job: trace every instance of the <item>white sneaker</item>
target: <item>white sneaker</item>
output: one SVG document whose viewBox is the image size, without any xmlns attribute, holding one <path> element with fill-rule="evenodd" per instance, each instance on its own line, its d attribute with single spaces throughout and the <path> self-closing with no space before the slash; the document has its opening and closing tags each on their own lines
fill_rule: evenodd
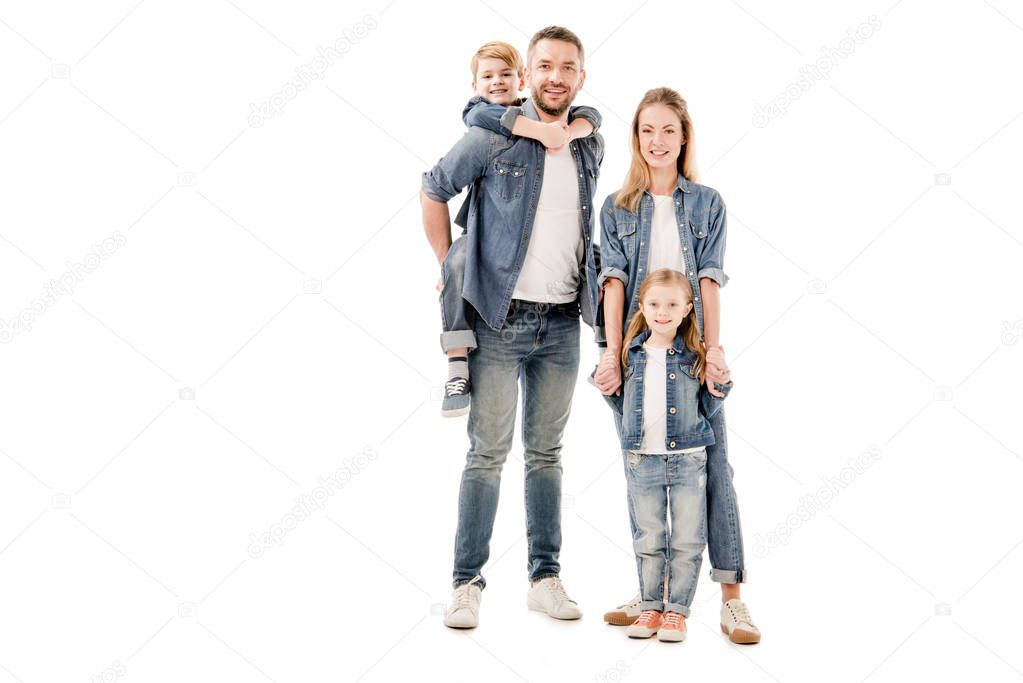
<svg viewBox="0 0 1023 683">
<path fill-rule="evenodd" d="M 754 644 L 760 642 L 761 634 L 759 630 L 753 623 L 747 606 L 738 598 L 729 600 L 722 605 L 720 626 L 723 633 L 727 635 L 731 642 L 739 644 Z"/>
<path fill-rule="evenodd" d="M 582 614 L 576 602 L 569 598 L 560 579 L 555 576 L 544 578 L 533 583 L 530 588 L 527 595 L 527 605 L 530 610 L 542 612 L 556 619 L 572 620 L 581 618 Z"/>
<path fill-rule="evenodd" d="M 453 628 L 475 628 L 478 624 L 478 616 L 481 599 L 481 589 L 478 584 L 482 577 L 477 576 L 467 583 L 462 584 L 453 590 L 451 605 L 444 618 L 444 625 Z"/>
<path fill-rule="evenodd" d="M 640 594 L 637 593 L 633 599 L 604 614 L 604 621 L 609 624 L 619 626 L 628 626 L 635 622 L 639 617 L 641 612 L 639 606 L 642 600 Z"/>
</svg>

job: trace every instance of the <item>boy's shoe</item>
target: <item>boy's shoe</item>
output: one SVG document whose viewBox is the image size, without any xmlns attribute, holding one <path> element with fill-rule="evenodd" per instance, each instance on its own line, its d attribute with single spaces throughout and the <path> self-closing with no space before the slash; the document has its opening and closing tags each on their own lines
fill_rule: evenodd
<svg viewBox="0 0 1023 683">
<path fill-rule="evenodd" d="M 684 640 L 686 636 L 687 630 L 684 616 L 681 613 L 668 611 L 664 615 L 663 622 L 657 633 L 658 641 L 669 642 L 680 642 Z"/>
<path fill-rule="evenodd" d="M 727 635 L 731 642 L 739 644 L 754 644 L 760 642 L 761 634 L 759 630 L 753 623 L 747 606 L 740 600 L 736 598 L 727 601 L 722 605 L 720 626 L 723 633 Z"/>
<path fill-rule="evenodd" d="M 604 621 L 609 624 L 619 626 L 626 626 L 630 625 L 636 621 L 640 615 L 640 611 L 639 606 L 642 600 L 638 592 L 635 597 L 630 601 L 619 606 L 614 610 L 604 613 Z"/>
<path fill-rule="evenodd" d="M 551 576 L 539 580 L 531 584 L 527 597 L 527 605 L 530 610 L 542 612 L 556 619 L 572 620 L 581 618 L 582 613 L 576 602 L 569 598 L 560 579 L 556 576 Z"/>
<path fill-rule="evenodd" d="M 450 606 L 444 618 L 444 625 L 453 628 L 475 628 L 478 624 L 478 616 L 481 599 L 481 589 L 479 585 L 480 577 L 476 576 L 468 583 L 461 584 L 454 589 Z"/>
<path fill-rule="evenodd" d="M 659 631 L 663 622 L 663 613 L 656 610 L 643 610 L 638 619 L 626 629 L 626 634 L 631 638 L 649 638 Z"/>
<path fill-rule="evenodd" d="M 448 380 L 445 384 L 445 394 L 442 403 L 442 415 L 446 417 L 455 417 L 467 414 L 469 410 L 471 391 L 471 386 L 468 378 L 456 377 Z"/>
</svg>

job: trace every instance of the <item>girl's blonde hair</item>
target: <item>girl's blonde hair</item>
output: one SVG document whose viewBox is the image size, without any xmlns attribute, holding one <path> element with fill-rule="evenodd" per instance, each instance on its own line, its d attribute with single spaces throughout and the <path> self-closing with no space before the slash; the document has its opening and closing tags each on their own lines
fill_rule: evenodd
<svg viewBox="0 0 1023 683">
<path fill-rule="evenodd" d="M 639 295 L 641 307 L 632 317 L 623 338 L 621 362 L 623 367 L 627 367 L 629 346 L 633 339 L 649 329 L 642 309 L 648 290 L 654 286 L 676 286 L 683 290 L 690 304 L 694 304 L 691 285 L 687 278 L 678 271 L 665 268 L 650 273 L 641 284 Z M 697 358 L 693 366 L 693 371 L 701 383 L 705 380 L 706 350 L 700 336 L 694 305 L 681 323 L 685 346 L 696 354 Z"/>
<path fill-rule="evenodd" d="M 696 166 L 693 124 L 689 114 L 686 101 L 674 90 L 664 87 L 647 91 L 638 106 L 632 122 L 631 147 L 631 164 L 624 184 L 617 194 L 615 206 L 637 214 L 642 195 L 651 185 L 651 176 L 648 164 L 643 157 L 640 147 L 639 130 L 639 120 L 641 112 L 649 106 L 656 104 L 667 106 L 680 118 L 683 142 L 677 162 L 677 171 L 690 182 L 697 182 L 698 176 Z"/>
</svg>

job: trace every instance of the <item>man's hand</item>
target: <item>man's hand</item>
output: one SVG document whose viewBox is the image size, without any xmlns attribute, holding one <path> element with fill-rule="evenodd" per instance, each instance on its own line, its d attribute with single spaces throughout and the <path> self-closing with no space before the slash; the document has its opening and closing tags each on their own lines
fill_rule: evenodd
<svg viewBox="0 0 1023 683">
<path fill-rule="evenodd" d="M 598 365 L 594 378 L 594 382 L 598 389 L 605 395 L 619 394 L 621 385 L 621 369 L 619 357 L 619 352 L 615 349 L 608 347 L 605 351 Z"/>
<path fill-rule="evenodd" d="M 723 347 L 718 346 L 708 348 L 706 358 L 705 384 L 711 395 L 722 399 L 725 395 L 714 388 L 714 383 L 723 384 L 727 384 L 730 380 L 730 371 L 725 360 L 724 351 Z"/>
<path fill-rule="evenodd" d="M 539 141 L 552 153 L 560 151 L 570 140 L 571 136 L 568 124 L 560 121 L 553 121 L 555 122 L 542 123 L 539 137 Z"/>
</svg>

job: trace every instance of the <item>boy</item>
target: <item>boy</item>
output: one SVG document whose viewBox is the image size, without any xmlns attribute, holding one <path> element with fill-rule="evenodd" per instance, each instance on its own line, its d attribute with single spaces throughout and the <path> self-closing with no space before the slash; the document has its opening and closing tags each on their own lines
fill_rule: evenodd
<svg viewBox="0 0 1023 683">
<path fill-rule="evenodd" d="M 570 108 L 569 124 L 557 122 L 545 123 L 522 116 L 519 106 L 525 101 L 517 95 L 525 87 L 522 57 L 512 45 L 493 40 L 480 47 L 471 60 L 472 88 L 475 93 L 463 110 L 463 120 L 468 127 L 477 126 L 505 135 L 525 137 L 539 141 L 552 152 L 558 151 L 572 140 L 593 134 L 600 127 L 601 117 L 595 109 L 583 106 Z M 465 233 L 469 212 L 475 204 L 474 185 L 469 192 L 454 222 L 463 228 L 463 234 L 452 243 L 444 259 L 437 288 L 440 293 L 442 324 L 441 345 L 448 357 L 448 372 L 441 412 L 446 418 L 468 414 L 471 392 L 468 365 L 468 352 L 476 347 L 476 340 L 468 320 L 470 313 L 462 296 L 466 238 Z"/>
</svg>

